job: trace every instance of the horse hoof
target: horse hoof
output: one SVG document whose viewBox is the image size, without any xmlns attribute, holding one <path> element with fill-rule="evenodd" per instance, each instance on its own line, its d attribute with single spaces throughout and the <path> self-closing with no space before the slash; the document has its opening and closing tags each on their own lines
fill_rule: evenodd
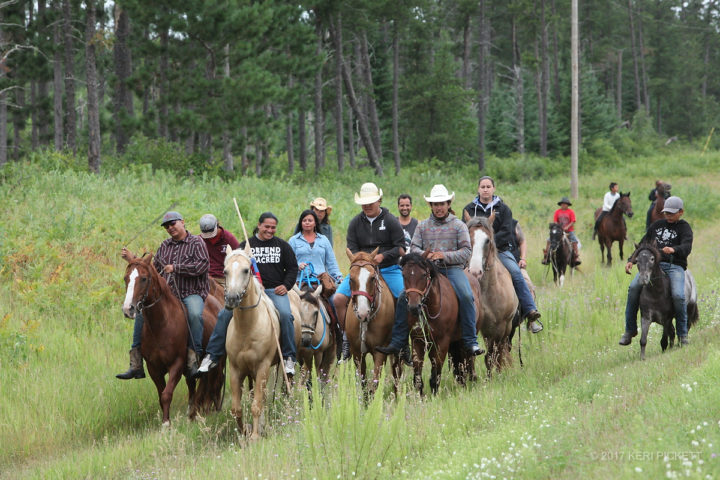
<svg viewBox="0 0 720 480">
<path fill-rule="evenodd" d="M 162 422 L 162 426 L 163 430 L 168 429 L 169 429 L 170 425 L 170 421 L 168 420 Z"/>
</svg>

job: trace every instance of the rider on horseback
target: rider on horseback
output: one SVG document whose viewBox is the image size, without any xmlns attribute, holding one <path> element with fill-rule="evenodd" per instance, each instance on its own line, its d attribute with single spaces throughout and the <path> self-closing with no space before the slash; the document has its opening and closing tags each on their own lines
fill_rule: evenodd
<svg viewBox="0 0 720 480">
<path fill-rule="evenodd" d="M 693 233 L 689 224 L 684 220 L 679 219 L 684 214 L 682 198 L 674 196 L 667 198 L 663 211 L 665 218 L 652 223 L 640 243 L 655 241 L 662 254 L 660 266 L 670 279 L 671 293 L 675 311 L 677 332 L 681 346 L 688 344 L 687 306 L 685 300 L 685 271 L 687 267 L 687 258 L 692 249 Z M 625 316 L 625 332 L 618 343 L 623 346 L 631 344 L 632 337 L 637 336 L 637 315 L 642 288 L 638 274 L 629 285 Z M 632 255 L 625 267 L 626 273 L 630 274 L 636 259 Z"/>
<path fill-rule="evenodd" d="M 553 222 L 559 224 L 569 239 L 571 243 L 573 253 L 570 266 L 575 267 L 581 264 L 578 248 L 579 242 L 574 232 L 574 225 L 576 222 L 576 217 L 574 211 L 569 208 L 572 204 L 568 197 L 564 197 L 557 203 L 561 207 L 555 211 L 553 218 Z M 549 264 L 551 255 L 550 246 L 550 239 L 548 239 L 544 252 L 544 257 L 541 263 L 545 265 Z"/>
<path fill-rule="evenodd" d="M 458 298 L 460 321 L 464 346 L 469 355 L 479 355 L 485 352 L 477 343 L 475 304 L 470 284 L 464 272 L 464 268 L 472 253 L 470 239 L 467 226 L 453 214 L 450 206 L 455 194 L 449 194 L 445 186 L 435 184 L 429 197 L 424 197 L 431 207 L 432 215 L 418 225 L 413 236 L 410 251 L 418 253 L 429 250 L 428 260 L 437 262 L 437 269 L 449 279 Z M 407 297 L 404 292 L 399 298 L 397 303 L 390 345 L 376 348 L 383 354 L 397 354 L 407 342 L 409 331 L 407 318 L 408 314 L 408 302 Z"/>
<path fill-rule="evenodd" d="M 597 234 L 600 223 L 605 215 L 606 215 L 611 211 L 614 204 L 620 197 L 619 188 L 618 184 L 612 181 L 609 185 L 609 191 L 605 193 L 603 201 L 602 211 L 596 220 L 594 227 L 593 236 L 593 241 Z"/>
</svg>

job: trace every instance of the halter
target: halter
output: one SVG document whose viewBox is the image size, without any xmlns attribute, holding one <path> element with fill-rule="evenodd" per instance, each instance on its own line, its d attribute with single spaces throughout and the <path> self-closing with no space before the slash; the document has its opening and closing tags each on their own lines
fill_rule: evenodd
<svg viewBox="0 0 720 480">
<path fill-rule="evenodd" d="M 420 304 L 423 309 L 425 314 L 429 319 L 433 320 L 438 318 L 441 312 L 442 306 L 442 295 L 440 295 L 440 305 L 437 314 L 434 316 L 430 315 L 426 302 L 428 296 L 431 290 L 433 282 L 433 278 L 429 271 L 425 270 L 426 283 L 425 287 L 423 291 L 413 288 L 405 288 L 405 292 L 418 293 L 421 297 Z M 422 266 L 419 264 L 415 264 L 419 267 Z"/>
<path fill-rule="evenodd" d="M 323 334 L 316 347 L 310 343 L 310 347 L 314 350 L 318 350 L 323 343 L 325 338 L 327 329 L 326 324 L 327 321 L 325 317 L 324 308 L 318 299 L 318 310 L 322 316 L 323 330 Z M 315 334 L 315 330 L 316 326 L 312 326 L 305 324 L 301 324 L 301 334 L 310 334 L 311 338 Z"/>
<path fill-rule="evenodd" d="M 378 311 L 377 305 L 379 305 L 381 300 L 382 286 L 379 277 L 379 270 L 376 264 L 370 261 L 363 260 L 354 262 L 350 265 L 351 270 L 354 267 L 360 267 L 371 266 L 373 270 L 373 274 L 372 276 L 375 281 L 376 289 L 375 295 L 370 295 L 368 292 L 360 290 L 355 291 L 351 291 L 351 298 L 359 295 L 367 298 L 370 303 L 370 309 L 371 313 L 367 320 L 369 322 L 377 315 Z M 357 302 L 352 302 L 353 310 L 357 317 Z"/>
</svg>

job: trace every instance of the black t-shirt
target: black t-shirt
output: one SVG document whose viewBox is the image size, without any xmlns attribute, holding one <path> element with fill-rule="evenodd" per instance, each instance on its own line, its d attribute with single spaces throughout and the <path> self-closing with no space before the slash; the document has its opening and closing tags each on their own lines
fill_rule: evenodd
<svg viewBox="0 0 720 480">
<path fill-rule="evenodd" d="M 640 243 L 651 241 L 654 239 L 657 243 L 658 249 L 661 250 L 661 261 L 681 266 L 683 269 L 687 269 L 687 257 L 691 253 L 693 240 L 693 233 L 689 224 L 684 220 L 679 220 L 675 223 L 671 223 L 664 219 L 654 222 L 650 225 L 646 234 Z M 675 251 L 673 254 L 667 254 L 662 252 L 662 248 L 668 246 L 673 247 Z"/>
<path fill-rule="evenodd" d="M 270 241 L 262 241 L 256 236 L 252 236 L 249 241 L 253 257 L 255 258 L 263 283 L 263 287 L 267 289 L 276 287 L 282 284 L 289 290 L 293 287 L 298 274 L 298 266 L 294 252 L 289 244 L 285 241 L 275 236 Z M 242 242 L 239 248 L 244 248 L 246 242 Z"/>
</svg>

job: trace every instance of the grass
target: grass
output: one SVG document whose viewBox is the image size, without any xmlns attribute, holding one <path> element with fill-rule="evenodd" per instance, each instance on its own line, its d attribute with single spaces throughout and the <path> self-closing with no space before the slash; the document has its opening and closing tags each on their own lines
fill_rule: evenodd
<svg viewBox="0 0 720 480">
<path fill-rule="evenodd" d="M 0 230 L 0 445 L 0 478 L 187 478 L 204 476 L 252 478 L 714 478 L 720 475 L 719 353 L 714 348 L 720 316 L 718 261 L 720 154 L 674 151 L 671 157 L 660 155 L 580 178 L 580 195 L 573 206 L 580 220 L 577 229 L 583 246 L 583 268 L 559 291 L 538 261 L 556 201 L 568 194 L 566 178 L 547 178 L 497 186 L 528 235 L 531 276 L 538 286 L 538 300 L 546 330 L 539 335 L 520 337 L 525 367 L 516 366 L 489 381 L 482 379 L 466 388 L 458 387 L 445 369 L 437 397 L 418 398 L 407 370 L 396 397 L 388 378 L 372 402 L 363 403 L 352 369 L 343 367 L 321 393 L 316 385 L 311 405 L 303 388 L 288 397 L 270 389 L 264 439 L 250 446 L 236 430 L 227 395 L 224 410 L 192 423 L 186 419 L 186 387 L 181 383 L 173 400 L 171 429 L 160 429 L 158 400 L 151 380 L 118 382 L 113 375 L 125 369 L 132 324 L 120 314 L 123 263 L 118 250 L 174 201 L 194 232 L 200 215 L 211 211 L 233 232 L 240 233 L 231 200 L 236 195 L 249 227 L 263 210 L 272 210 L 280 218 L 279 235 L 288 238 L 300 212 L 314 196 L 325 196 L 333 207 L 336 254 L 343 270 L 347 268 L 343 231 L 357 209 L 351 195 L 373 176 L 345 173 L 338 178 L 244 179 L 229 184 L 210 178 L 179 179 L 167 173 L 135 167 L 132 172 L 100 176 L 62 170 L 40 171 L 31 164 L 10 164 L 0 171 Z M 623 258 L 610 269 L 599 266 L 598 246 L 591 241 L 592 215 L 610 181 L 619 181 L 622 191 L 631 190 L 636 214 L 629 222 L 629 240 L 638 242 L 643 230 L 647 194 L 657 177 L 671 182 L 688 207 L 685 217 L 692 225 L 697 239 L 689 262 L 700 288 L 700 324 L 690 332 L 691 347 L 660 353 L 660 328 L 651 327 L 647 362 L 640 361 L 637 341 L 627 348 L 616 346 L 622 330 L 626 289 L 631 278 L 622 272 Z M 456 192 L 456 211 L 472 198 L 478 176 L 469 169 L 446 174 L 413 168 L 401 176 L 377 180 L 393 213 L 397 194 L 407 192 L 414 196 L 416 217 L 423 219 L 430 213 L 422 198 L 436 182 Z M 166 233 L 153 225 L 129 245 L 135 251 L 154 250 Z M 626 243 L 625 258 L 633 248 Z"/>
</svg>

